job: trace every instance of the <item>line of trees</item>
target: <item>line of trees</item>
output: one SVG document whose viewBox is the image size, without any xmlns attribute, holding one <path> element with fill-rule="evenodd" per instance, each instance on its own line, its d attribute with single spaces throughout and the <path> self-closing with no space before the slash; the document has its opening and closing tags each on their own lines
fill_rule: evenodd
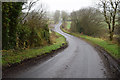
<svg viewBox="0 0 120 80">
<path fill-rule="evenodd" d="M 68 14 L 66 11 L 62 11 L 61 13 L 61 17 L 64 25 L 65 21 L 67 21 L 69 15 Z"/>
<path fill-rule="evenodd" d="M 77 11 L 72 12 L 71 15 L 71 21 L 72 19 L 71 27 L 71 31 L 76 32 L 83 33 L 90 36 L 100 36 L 103 30 L 104 30 L 103 26 L 104 27 L 101 21 L 103 20 L 101 13 L 98 9 L 91 7 L 89 8 L 84 8 Z"/>
<path fill-rule="evenodd" d="M 58 10 L 56 10 L 53 17 L 54 19 L 54 20 L 55 25 L 58 21 L 59 23 L 60 17 L 60 11 Z"/>
<path fill-rule="evenodd" d="M 76 32 L 83 33 L 90 36 L 103 36 L 103 34 L 106 35 L 104 34 L 109 34 L 109 40 L 111 41 L 113 40 L 113 36 L 115 35 L 119 35 L 119 24 L 120 22 L 118 18 L 119 18 L 119 15 L 117 14 L 120 14 L 119 8 L 120 4 L 120 0 L 100 0 L 99 5 L 98 3 L 99 8 L 100 9 L 91 7 L 87 8 L 84 8 L 77 11 L 73 11 L 71 14 L 71 21 L 72 19 L 71 27 L 71 31 Z"/>
<path fill-rule="evenodd" d="M 63 22 L 64 24 L 66 20 L 67 22 L 68 17 L 68 13 L 66 11 L 62 11 L 56 10 L 53 17 L 54 19 L 55 24 L 56 23 L 60 21 L 61 18 Z"/>
<path fill-rule="evenodd" d="M 51 43 L 50 42 L 49 38 L 50 36 L 48 26 L 48 18 L 46 16 L 46 12 L 41 6 L 40 9 L 38 11 L 34 10 L 30 12 L 24 12 L 24 13 L 22 12 L 23 8 L 23 6 L 27 3 L 19 2 L 3 2 L 2 5 L 2 49 L 8 50 L 9 49 L 21 49 L 37 47 Z M 28 9 L 31 9 L 32 5 L 36 2 L 30 2 L 30 7 L 29 5 Z"/>
</svg>

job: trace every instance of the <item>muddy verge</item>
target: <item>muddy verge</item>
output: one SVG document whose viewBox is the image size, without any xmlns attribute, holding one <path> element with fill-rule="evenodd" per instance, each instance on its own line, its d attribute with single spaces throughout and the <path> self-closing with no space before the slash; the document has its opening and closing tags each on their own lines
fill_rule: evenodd
<svg viewBox="0 0 120 80">
<path fill-rule="evenodd" d="M 106 67 L 107 65 L 109 67 L 109 71 L 110 73 L 109 74 L 114 78 L 118 78 L 119 80 L 120 74 L 120 61 L 115 58 L 114 57 L 109 54 L 111 53 L 109 53 L 104 49 L 101 47 L 97 45 L 96 44 L 95 48 L 100 54 L 100 55 L 102 58 Z"/>
<path fill-rule="evenodd" d="M 85 39 L 81 38 L 79 38 L 85 41 L 95 48 L 96 50 L 99 54 L 102 59 L 107 70 L 108 74 L 107 76 L 112 78 L 116 78 L 119 79 L 120 77 L 120 60 L 115 58 L 112 56 L 111 56 L 109 52 L 108 52 L 103 48 L 96 44 L 94 44 L 91 42 Z M 119 49 L 118 50 L 119 52 Z M 111 76 L 108 76 L 109 75 Z"/>
<path fill-rule="evenodd" d="M 81 39 L 85 41 L 95 48 L 99 54 L 103 61 L 106 68 L 108 72 L 108 75 L 106 76 L 113 78 L 118 78 L 116 79 L 120 80 L 120 59 L 117 59 L 110 55 L 110 53 L 108 52 L 103 48 L 98 45 L 94 44 L 91 42 L 83 38 L 78 37 Z M 120 48 L 118 48 L 118 52 L 120 53 Z M 64 33 L 64 29 L 63 31 L 61 26 L 61 29 Z M 69 32 L 67 33 L 71 35 Z M 66 33 L 66 32 L 65 31 L 65 33 Z M 73 36 L 74 36 L 74 35 L 73 34 Z M 111 76 L 108 76 L 109 75 Z"/>
<path fill-rule="evenodd" d="M 120 80 L 120 59 L 117 59 L 110 55 L 110 53 L 108 52 L 103 48 L 98 45 L 94 44 L 91 42 L 83 38 L 78 37 L 81 39 L 85 41 L 95 48 L 99 54 L 103 61 L 106 68 L 108 72 L 108 75 L 111 75 L 107 77 L 116 78 L 119 80 Z M 118 52 L 120 53 L 120 48 L 118 48 Z M 64 29 L 63 31 L 61 26 L 61 29 L 64 33 Z M 71 35 L 69 32 L 67 33 Z M 66 32 L 65 31 L 65 33 L 66 33 Z M 73 34 L 73 36 L 74 36 L 74 35 Z"/>
<path fill-rule="evenodd" d="M 6 67 L 2 68 L 2 77 L 5 78 L 10 75 L 10 74 L 15 73 L 17 72 L 18 74 L 21 70 L 24 71 L 29 70 L 31 68 L 39 64 L 40 64 L 45 61 L 55 56 L 56 55 L 58 55 L 56 54 L 62 51 L 62 50 L 68 47 L 68 44 L 66 43 L 64 44 L 62 44 L 62 46 L 56 50 L 52 50 L 51 52 L 47 53 L 44 54 L 39 56 L 28 59 L 26 59 L 20 63 L 18 63 L 14 64 L 9 67 Z"/>
</svg>

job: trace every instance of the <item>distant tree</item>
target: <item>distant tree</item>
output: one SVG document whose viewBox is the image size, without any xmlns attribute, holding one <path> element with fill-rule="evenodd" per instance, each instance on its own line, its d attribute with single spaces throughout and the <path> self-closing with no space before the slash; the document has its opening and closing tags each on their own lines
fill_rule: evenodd
<svg viewBox="0 0 120 80">
<path fill-rule="evenodd" d="M 77 32 L 86 34 L 87 35 L 92 36 L 96 36 L 100 35 L 102 30 L 100 30 L 104 28 L 103 27 L 101 20 L 102 22 L 102 18 L 101 13 L 99 10 L 92 7 L 88 8 L 81 9 L 77 11 L 72 12 L 71 15 L 72 24 L 71 25 L 71 30 L 75 32 L 77 31 Z"/>
<path fill-rule="evenodd" d="M 57 23 L 59 21 L 60 17 L 60 11 L 58 10 L 56 10 L 54 14 L 54 22 Z"/>
<path fill-rule="evenodd" d="M 109 31 L 109 35 L 111 35 L 109 37 L 111 42 L 113 39 L 113 37 L 116 25 L 116 17 L 118 9 L 118 5 L 120 4 L 120 0 L 100 0 L 101 2 L 100 3 L 100 7 L 102 7 L 103 13 L 105 20 L 106 24 L 107 23 Z"/>
<path fill-rule="evenodd" d="M 118 41 L 120 45 L 120 6 L 119 4 L 118 15 L 118 27 L 117 31 L 119 36 L 118 37 Z"/>
<path fill-rule="evenodd" d="M 72 21 L 71 26 L 71 31 L 76 32 L 79 30 L 77 28 L 82 26 L 79 25 L 79 21 L 78 14 L 77 15 L 78 11 L 74 11 L 70 14 L 72 15 L 70 16 Z M 82 30 L 82 29 L 81 28 L 81 30 Z"/>
<path fill-rule="evenodd" d="M 61 17 L 63 21 L 64 24 L 65 22 L 68 18 L 68 13 L 64 11 L 61 12 Z"/>
</svg>

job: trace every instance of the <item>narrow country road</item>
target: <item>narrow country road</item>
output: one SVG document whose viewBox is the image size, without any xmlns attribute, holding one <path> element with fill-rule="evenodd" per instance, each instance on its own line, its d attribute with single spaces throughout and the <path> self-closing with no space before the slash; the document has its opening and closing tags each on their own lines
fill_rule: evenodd
<svg viewBox="0 0 120 80">
<path fill-rule="evenodd" d="M 27 70 L 18 74 L 17 73 L 13 75 L 12 74 L 8 77 L 23 78 L 105 78 L 109 76 L 106 76 L 107 72 L 106 68 L 105 67 L 101 58 L 96 50 L 90 45 L 84 41 L 76 37 L 70 35 L 61 31 L 60 29 L 60 25 L 63 24 L 60 22 L 59 24 L 55 25 L 55 29 L 54 30 L 59 33 L 63 35 L 67 39 L 68 43 L 69 46 L 65 49 L 57 54 L 57 55 L 42 63 L 38 65 L 33 67 L 29 70 Z"/>
</svg>

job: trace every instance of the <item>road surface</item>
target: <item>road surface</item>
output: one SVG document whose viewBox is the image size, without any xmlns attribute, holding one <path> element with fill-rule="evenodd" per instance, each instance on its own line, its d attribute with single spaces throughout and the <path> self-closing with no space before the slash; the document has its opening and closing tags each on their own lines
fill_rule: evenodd
<svg viewBox="0 0 120 80">
<path fill-rule="evenodd" d="M 101 58 L 96 50 L 90 45 L 84 41 L 76 37 L 70 35 L 61 31 L 60 29 L 60 25 L 63 24 L 60 22 L 59 24 L 55 25 L 55 31 L 61 34 L 67 39 L 68 43 L 69 46 L 65 49 L 57 54 L 57 55 L 42 63 L 38 65 L 33 67 L 30 69 L 25 71 L 18 74 L 17 73 L 13 75 L 14 74 L 9 75 L 9 77 L 20 78 L 104 78 L 109 77 L 105 75 L 107 75 L 107 71 L 105 67 Z"/>
</svg>

